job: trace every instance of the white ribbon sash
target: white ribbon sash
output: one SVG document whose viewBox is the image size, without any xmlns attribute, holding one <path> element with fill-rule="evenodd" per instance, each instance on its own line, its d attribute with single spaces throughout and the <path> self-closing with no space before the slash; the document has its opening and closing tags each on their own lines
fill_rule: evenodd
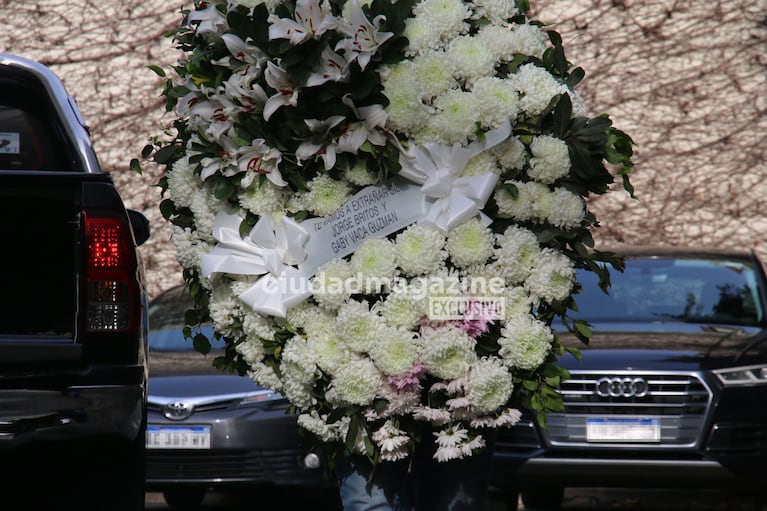
<svg viewBox="0 0 767 511">
<path fill-rule="evenodd" d="M 343 257 L 354 252 L 359 245 L 367 239 L 387 236 L 423 218 L 423 194 L 418 186 L 401 179 L 395 178 L 386 183 L 368 186 L 356 193 L 332 215 L 319 218 L 311 218 L 301 222 L 301 226 L 311 234 L 306 247 L 308 256 L 299 267 L 308 275 L 314 274 L 321 265 L 335 258 Z"/>
<path fill-rule="evenodd" d="M 218 243 L 209 253 L 201 255 L 201 272 L 206 278 L 215 273 L 226 273 L 248 275 L 263 275 L 256 283 L 238 297 L 258 312 L 272 316 L 285 317 L 287 310 L 311 295 L 311 285 L 304 273 L 293 266 L 305 260 L 307 255 L 305 247 L 309 237 L 305 229 L 287 216 L 277 223 L 271 215 L 262 215 L 246 238 L 241 237 L 239 229 L 242 219 L 238 214 L 222 209 L 214 220 L 213 235 Z"/>
<path fill-rule="evenodd" d="M 483 141 L 478 141 L 464 147 L 457 143 L 450 146 L 444 144 L 426 143 L 400 153 L 400 163 L 402 167 L 399 175 L 420 185 L 425 203 L 426 212 L 422 222 L 436 227 L 445 232 L 479 214 L 495 188 L 498 178 L 496 174 L 489 172 L 475 176 L 460 176 L 468 161 L 473 157 L 507 139 L 511 133 L 511 124 L 507 121 L 503 126 L 487 132 Z M 483 219 L 487 224 L 490 220 L 483 216 Z"/>
</svg>

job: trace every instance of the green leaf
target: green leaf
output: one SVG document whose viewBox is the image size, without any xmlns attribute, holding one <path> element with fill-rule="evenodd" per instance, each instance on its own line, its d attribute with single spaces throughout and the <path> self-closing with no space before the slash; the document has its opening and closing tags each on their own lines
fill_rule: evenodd
<svg viewBox="0 0 767 511">
<path fill-rule="evenodd" d="M 209 339 L 205 335 L 201 333 L 197 333 L 193 338 L 193 345 L 195 350 L 203 354 L 208 354 L 211 350 L 211 344 Z"/>
<path fill-rule="evenodd" d="M 558 138 L 564 139 L 569 127 L 572 114 L 572 103 L 568 94 L 561 94 L 559 97 L 559 101 L 555 107 L 553 115 L 554 119 L 553 132 L 554 136 Z"/>
<path fill-rule="evenodd" d="M 134 158 L 130 160 L 129 166 L 130 170 L 132 170 L 136 172 L 140 175 L 142 174 L 142 168 L 139 160 L 135 158 Z"/>
<path fill-rule="evenodd" d="M 147 67 L 159 76 L 164 78 L 166 75 L 165 71 L 160 67 L 156 65 L 148 65 Z"/>
<path fill-rule="evenodd" d="M 573 325 L 577 333 L 587 338 L 591 338 L 593 334 L 591 329 L 585 321 L 579 320 L 575 320 Z"/>
<path fill-rule="evenodd" d="M 165 199 L 160 202 L 159 208 L 162 215 L 164 219 L 168 220 L 172 218 L 176 213 L 176 208 L 174 203 L 169 199 Z"/>
</svg>

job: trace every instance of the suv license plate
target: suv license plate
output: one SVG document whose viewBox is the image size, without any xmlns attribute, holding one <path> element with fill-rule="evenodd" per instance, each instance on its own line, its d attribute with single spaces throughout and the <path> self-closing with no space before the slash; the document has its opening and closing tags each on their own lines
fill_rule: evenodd
<svg viewBox="0 0 767 511">
<path fill-rule="evenodd" d="M 146 447 L 152 449 L 210 449 L 210 426 L 178 426 L 156 425 L 147 425 Z"/>
<path fill-rule="evenodd" d="M 661 438 L 660 431 L 660 421 L 656 418 L 588 418 L 586 425 L 586 437 L 588 442 L 660 442 Z"/>
</svg>

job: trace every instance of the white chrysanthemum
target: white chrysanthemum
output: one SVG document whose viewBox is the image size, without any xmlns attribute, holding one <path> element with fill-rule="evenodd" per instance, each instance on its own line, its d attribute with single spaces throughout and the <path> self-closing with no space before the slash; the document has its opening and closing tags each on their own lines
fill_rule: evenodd
<svg viewBox="0 0 767 511">
<path fill-rule="evenodd" d="M 344 171 L 344 175 L 345 179 L 354 185 L 359 186 L 367 186 L 379 182 L 379 178 L 376 172 L 369 170 L 364 163 L 364 160 L 357 160 L 354 165 Z"/>
<path fill-rule="evenodd" d="M 444 262 L 447 254 L 444 249 L 445 245 L 445 237 L 439 229 L 419 224 L 413 224 L 396 236 L 395 243 L 398 265 L 404 275 L 409 276 L 423 275 L 437 270 Z"/>
<path fill-rule="evenodd" d="M 175 225 L 171 225 L 171 234 L 170 239 L 176 251 L 176 259 L 183 268 L 200 268 L 201 255 L 207 253 L 212 249 L 212 245 L 205 241 L 199 239 L 197 232 L 189 228 L 185 228 Z"/>
<path fill-rule="evenodd" d="M 476 125 L 480 118 L 478 100 L 472 93 L 460 90 L 451 90 L 434 99 L 435 113 L 428 118 L 425 128 L 425 133 L 420 134 L 421 138 L 432 134 L 437 138 L 432 140 L 448 144 L 458 143 L 465 144 L 476 136 Z"/>
<path fill-rule="evenodd" d="M 371 439 L 378 445 L 381 454 L 382 461 L 396 461 L 408 457 L 411 440 L 406 432 L 396 427 L 391 420 L 387 420 L 382 427 L 372 433 Z"/>
<path fill-rule="evenodd" d="M 468 438 L 468 430 L 451 426 L 439 432 L 435 432 L 437 448 L 434 457 L 439 462 L 445 462 L 456 459 L 462 459 L 464 455 L 462 447 Z"/>
<path fill-rule="evenodd" d="M 293 364 L 295 369 L 299 370 L 306 375 L 306 379 L 313 379 L 317 368 L 313 348 L 307 339 L 299 335 L 295 335 L 286 341 L 281 353 L 283 363 L 289 363 Z"/>
<path fill-rule="evenodd" d="M 437 33 L 439 38 L 444 41 L 449 40 L 468 30 L 468 25 L 465 20 L 468 19 L 471 14 L 467 4 L 461 0 L 423 0 L 416 4 L 413 8 L 414 19 L 423 21 Z M 404 35 L 410 40 L 407 27 Z"/>
<path fill-rule="evenodd" d="M 309 332 L 308 337 L 308 342 L 313 351 L 313 357 L 318 367 L 325 372 L 332 375 L 344 361 L 346 357 L 346 347 L 337 331 L 333 330 L 322 330 L 315 332 Z"/>
<path fill-rule="evenodd" d="M 531 314 L 533 307 L 533 300 L 528 291 L 522 285 L 507 287 L 503 296 L 504 302 L 504 315 L 503 322 L 509 322 L 520 317 L 526 317 Z"/>
<path fill-rule="evenodd" d="M 370 354 L 376 366 L 387 376 L 401 376 L 409 372 L 415 364 L 420 354 L 420 344 L 413 331 L 390 327 L 382 331 L 379 339 L 372 347 Z"/>
<path fill-rule="evenodd" d="M 327 416 L 320 416 L 316 410 L 313 410 L 309 413 L 302 413 L 298 415 L 297 420 L 298 425 L 317 436 L 321 441 L 325 442 L 344 441 L 350 419 L 345 417 L 338 421 L 331 423 L 327 423 Z"/>
<path fill-rule="evenodd" d="M 511 218 L 520 221 L 538 221 L 547 216 L 547 211 L 550 212 L 553 206 L 551 199 L 551 193 L 548 187 L 542 183 L 532 182 L 511 181 L 507 183 L 514 185 L 517 191 L 517 196 L 513 197 L 509 191 L 503 188 L 497 188 L 494 197 L 495 201 L 498 207 L 499 216 L 506 218 Z"/>
<path fill-rule="evenodd" d="M 387 127 L 392 130 L 401 132 L 405 134 L 410 134 L 414 132 L 432 112 L 421 100 L 411 83 L 403 83 L 399 81 L 386 81 L 384 93 L 389 100 L 389 104 L 386 109 L 387 115 Z"/>
<path fill-rule="evenodd" d="M 480 109 L 480 122 L 482 127 L 486 129 L 494 129 L 510 119 L 515 120 L 519 112 L 519 94 L 508 80 L 503 80 L 499 78 L 490 76 L 485 76 L 478 79 L 473 85 L 472 93 L 477 99 L 477 103 Z"/>
<path fill-rule="evenodd" d="M 468 334 L 459 329 L 451 327 L 445 327 L 423 334 L 423 350 L 422 361 L 428 372 L 440 378 L 450 380 L 465 376 L 477 360 L 477 356 L 474 350 L 475 342 Z"/>
<path fill-rule="evenodd" d="M 528 153 L 525 146 L 518 137 L 512 136 L 490 150 L 495 157 L 500 167 L 505 170 L 520 170 L 526 165 Z"/>
<path fill-rule="evenodd" d="M 471 265 L 484 263 L 493 253 L 494 237 L 493 233 L 489 228 L 482 225 L 478 218 L 472 218 L 454 228 L 449 232 L 446 244 L 451 263 L 460 269 Z"/>
<path fill-rule="evenodd" d="M 469 159 L 469 160 L 464 168 L 461 172 L 461 176 L 464 177 L 482 175 L 487 173 L 500 174 L 501 170 L 496 164 L 494 156 L 488 151 L 484 151 Z"/>
<path fill-rule="evenodd" d="M 223 201 L 217 199 L 211 189 L 209 184 L 206 184 L 194 194 L 191 200 L 189 207 L 194 216 L 194 220 L 197 233 L 202 240 L 211 242 L 215 241 L 212 235 L 214 221 L 218 212 L 223 206 Z"/>
<path fill-rule="evenodd" d="M 351 265 L 346 260 L 340 259 L 334 259 L 323 265 L 318 269 L 311 282 L 313 299 L 321 306 L 331 310 L 334 310 L 341 306 L 351 295 L 351 289 L 349 280 L 352 276 Z"/>
<path fill-rule="evenodd" d="M 572 291 L 575 278 L 575 270 L 572 260 L 564 254 L 554 249 L 544 248 L 535 262 L 529 276 L 525 282 L 525 286 L 533 297 L 551 302 L 555 300 L 564 300 Z"/>
<path fill-rule="evenodd" d="M 542 113 L 554 97 L 567 92 L 568 88 L 545 69 L 534 64 L 530 63 L 519 67 L 516 73 L 509 75 L 509 78 L 517 89 L 521 94 L 520 105 L 522 110 L 532 116 L 538 115 Z"/>
<path fill-rule="evenodd" d="M 253 336 L 247 336 L 243 341 L 236 343 L 234 347 L 236 352 L 240 354 L 249 367 L 255 365 L 261 362 L 265 354 L 262 342 L 261 342 L 260 338 Z"/>
<path fill-rule="evenodd" d="M 382 409 L 370 408 L 365 413 L 366 420 L 373 421 L 382 418 L 398 416 L 410 414 L 420 403 L 421 397 L 419 390 L 399 390 L 392 384 L 383 385 L 379 388 L 378 397 L 386 401 L 386 407 Z"/>
<path fill-rule="evenodd" d="M 380 341 L 386 328 L 384 319 L 375 312 L 370 310 L 367 303 L 352 300 L 340 307 L 337 314 L 337 327 L 340 337 L 350 349 L 362 353 L 368 353 Z"/>
<path fill-rule="evenodd" d="M 582 197 L 564 188 L 556 188 L 551 192 L 553 207 L 546 220 L 554 226 L 567 229 L 580 226 L 585 217 L 586 211 L 585 203 Z"/>
<path fill-rule="evenodd" d="M 248 375 L 255 383 L 261 386 L 281 393 L 283 389 L 283 383 L 281 379 L 277 374 L 272 366 L 261 363 L 257 363 L 255 364 L 250 364 Z"/>
<path fill-rule="evenodd" d="M 371 360 L 366 358 L 353 358 L 345 360 L 339 367 L 331 382 L 330 387 L 326 394 L 327 398 L 340 404 L 367 405 L 376 397 L 378 390 L 382 383 L 382 375 Z"/>
<path fill-rule="evenodd" d="M 482 358 L 471 369 L 467 383 L 467 395 L 475 412 L 484 414 L 494 412 L 506 404 L 510 398 L 513 390 L 512 376 L 507 367 L 497 358 Z"/>
<path fill-rule="evenodd" d="M 494 253 L 497 260 L 492 264 L 498 268 L 509 284 L 515 284 L 523 282 L 527 277 L 541 251 L 536 235 L 530 230 L 513 225 L 508 227 L 504 233 L 496 236 L 496 247 Z"/>
<path fill-rule="evenodd" d="M 414 408 L 412 415 L 415 420 L 429 422 L 435 425 L 443 425 L 449 423 L 452 418 L 452 416 L 449 410 L 441 408 L 434 408 L 426 406 L 419 406 Z"/>
<path fill-rule="evenodd" d="M 477 38 L 468 35 L 455 38 L 450 42 L 445 55 L 448 65 L 452 67 L 457 77 L 461 79 L 468 85 L 474 84 L 477 80 L 483 77 L 491 77 L 494 73 L 497 62 L 492 51 L 484 45 L 482 41 Z"/>
<path fill-rule="evenodd" d="M 410 86 L 414 88 L 422 100 L 428 103 L 435 97 L 444 93 L 449 90 L 457 88 L 458 84 L 454 77 L 456 70 L 451 59 L 446 56 L 444 52 L 438 51 L 427 51 L 413 58 L 411 66 L 408 67 L 410 71 L 409 75 Z"/>
<path fill-rule="evenodd" d="M 269 181 L 260 184 L 256 181 L 248 187 L 240 192 L 238 196 L 239 205 L 243 208 L 259 216 L 264 214 L 276 212 L 285 208 L 289 195 L 286 188 L 277 187 Z"/>
<path fill-rule="evenodd" d="M 408 287 L 412 297 L 420 301 L 419 309 L 426 312 L 428 319 L 441 320 L 444 314 L 442 304 L 450 305 L 463 298 L 465 289 L 461 274 L 455 268 L 442 268 L 438 271 L 429 275 L 411 279 Z"/>
<path fill-rule="evenodd" d="M 518 25 L 488 25 L 480 29 L 478 36 L 488 47 L 492 49 L 498 59 L 502 61 L 511 61 L 515 55 L 523 55 L 535 57 L 541 59 L 547 47 L 548 37 L 544 30 L 534 24 L 520 24 Z"/>
<path fill-rule="evenodd" d="M 384 238 L 368 238 L 360 245 L 350 259 L 352 272 L 358 280 L 357 284 L 361 292 L 365 294 L 370 294 L 379 292 L 392 284 L 397 266 L 397 252 L 394 243 Z"/>
<path fill-rule="evenodd" d="M 236 337 L 241 331 L 239 321 L 240 311 L 242 303 L 236 295 L 232 293 L 231 287 L 227 285 L 218 285 L 214 287 L 209 299 L 208 308 L 210 316 L 216 331 L 226 336 Z"/>
<path fill-rule="evenodd" d="M 416 298 L 405 287 L 387 295 L 380 308 L 381 314 L 387 325 L 394 327 L 411 328 L 415 327 L 423 317 L 426 314 L 422 307 L 424 302 Z"/>
<path fill-rule="evenodd" d="M 508 408 L 496 416 L 488 416 L 480 417 L 470 421 L 470 426 L 473 428 L 492 428 L 509 427 L 514 425 L 520 420 L 522 415 L 520 410 Z"/>
<path fill-rule="evenodd" d="M 313 351 L 307 340 L 300 336 L 294 336 L 286 342 L 282 352 L 282 357 L 280 368 L 282 374 L 283 386 L 282 392 L 288 400 L 299 408 L 308 408 L 313 402 L 312 389 L 317 369 Z"/>
<path fill-rule="evenodd" d="M 190 207 L 195 192 L 201 188 L 202 182 L 199 177 L 194 172 L 195 166 L 189 163 L 188 157 L 183 157 L 175 162 L 167 173 L 167 181 L 169 194 L 174 204 L 178 207 Z"/>
<path fill-rule="evenodd" d="M 331 329 L 335 329 L 335 325 L 336 317 L 335 313 L 330 312 L 307 301 L 305 301 L 287 310 L 286 318 L 287 323 L 294 328 L 301 329 L 306 332 L 315 332 L 319 330 Z"/>
<path fill-rule="evenodd" d="M 309 192 L 305 195 L 304 199 L 306 207 L 310 212 L 319 216 L 326 216 L 335 212 L 350 196 L 351 189 L 348 183 L 331 178 L 328 174 L 320 174 L 308 183 Z"/>
<path fill-rule="evenodd" d="M 568 147 L 565 141 L 549 135 L 540 135 L 534 137 L 530 145 L 531 152 L 533 156 L 530 161 L 530 166 L 527 172 L 528 176 L 539 182 L 549 184 L 553 183 L 557 180 L 568 175 L 571 165 Z"/>
<path fill-rule="evenodd" d="M 473 4 L 474 18 L 478 18 L 483 17 L 498 23 L 506 23 L 508 19 L 513 17 L 519 12 L 514 2 L 507 0 L 474 0 Z"/>
<path fill-rule="evenodd" d="M 524 318 L 517 318 L 507 323 L 501 331 L 501 335 L 498 341 L 500 346 L 499 354 L 510 366 L 524 370 L 533 370 L 539 367 L 544 361 L 550 350 L 554 338 L 553 333 L 549 326 L 531 316 Z"/>
<path fill-rule="evenodd" d="M 270 318 L 252 310 L 250 307 L 240 307 L 240 312 L 243 332 L 248 336 L 268 340 L 274 340 L 275 326 L 273 322 Z"/>
<path fill-rule="evenodd" d="M 405 29 L 402 35 L 408 39 L 408 46 L 406 52 L 407 55 L 412 56 L 426 51 L 440 49 L 443 45 L 442 36 L 439 27 L 436 26 L 423 19 L 411 17 L 405 20 Z"/>
</svg>

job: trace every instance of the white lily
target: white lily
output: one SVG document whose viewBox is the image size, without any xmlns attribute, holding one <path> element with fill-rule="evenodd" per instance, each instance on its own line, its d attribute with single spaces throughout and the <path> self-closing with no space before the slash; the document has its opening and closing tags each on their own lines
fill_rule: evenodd
<svg viewBox="0 0 767 511">
<path fill-rule="evenodd" d="M 306 86 L 309 87 L 320 85 L 328 81 L 341 82 L 348 80 L 349 76 L 349 69 L 351 61 L 340 55 L 328 46 L 326 46 L 321 55 L 319 63 L 315 67 L 307 80 Z"/>
<path fill-rule="evenodd" d="M 298 97 L 298 85 L 285 70 L 270 61 L 265 72 L 265 80 L 270 87 L 277 91 L 277 93 L 268 98 L 264 106 L 264 119 L 268 121 L 275 111 L 285 105 L 296 106 Z"/>
<path fill-rule="evenodd" d="M 332 140 L 328 143 L 330 130 L 346 119 L 344 116 L 332 116 L 324 120 L 308 119 L 304 121 L 312 133 L 312 137 L 301 143 L 297 149 L 295 154 L 299 161 L 308 159 L 320 153 L 323 160 L 325 170 L 329 170 L 335 165 L 336 157 L 336 144 Z"/>
<path fill-rule="evenodd" d="M 324 0 L 321 5 L 317 0 L 297 0 L 294 14 L 295 20 L 279 17 L 275 15 L 269 15 L 269 40 L 280 39 L 289 39 L 292 45 L 297 45 L 310 38 L 319 38 L 325 31 L 334 29 L 338 23 L 337 18 L 332 14 L 330 3 Z"/>
<path fill-rule="evenodd" d="M 203 9 L 191 12 L 188 17 L 189 22 L 193 23 L 197 22 L 196 34 L 201 34 L 210 33 L 219 34 L 228 30 L 228 23 L 226 17 L 220 12 L 219 12 L 215 3 L 210 3 Z"/>
<path fill-rule="evenodd" d="M 371 58 L 382 44 L 394 35 L 390 32 L 380 32 L 379 28 L 386 18 L 382 15 L 376 16 L 371 24 L 367 18 L 358 0 L 350 0 L 349 22 L 339 22 L 338 30 L 348 37 L 336 44 L 336 50 L 343 49 L 348 53 L 354 55 L 361 68 L 364 70 Z"/>
<path fill-rule="evenodd" d="M 263 111 L 264 106 L 268 98 L 267 94 L 257 82 L 257 74 L 251 72 L 253 66 L 249 65 L 232 74 L 223 84 L 224 90 L 227 96 L 236 100 L 239 104 L 239 109 L 249 113 L 255 113 Z"/>
<path fill-rule="evenodd" d="M 250 146 L 242 147 L 238 150 L 239 155 L 238 162 L 239 171 L 246 172 L 241 181 L 241 185 L 244 189 L 251 185 L 256 176 L 261 175 L 265 175 L 270 182 L 276 186 L 283 187 L 289 184 L 283 179 L 279 169 L 279 165 L 282 160 L 282 153 L 277 149 L 269 146 L 264 139 L 259 138 L 252 141 Z"/>
<path fill-rule="evenodd" d="M 232 176 L 239 172 L 238 159 L 238 147 L 228 136 L 222 136 L 217 142 L 221 149 L 218 153 L 216 157 L 204 157 L 200 162 L 202 167 L 200 176 L 203 181 L 216 173 L 220 173 L 225 176 Z"/>
<path fill-rule="evenodd" d="M 263 69 L 263 66 L 269 57 L 257 46 L 250 44 L 234 34 L 230 33 L 225 33 L 221 37 L 227 48 L 234 58 L 241 62 L 256 66 L 259 70 Z"/>
<path fill-rule="evenodd" d="M 365 141 L 369 140 L 372 144 L 381 146 L 386 144 L 387 138 L 383 130 L 387 119 L 387 114 L 382 106 L 376 104 L 364 107 L 356 107 L 353 102 L 349 93 L 342 98 L 343 103 L 347 105 L 355 114 L 359 121 L 351 123 L 342 133 L 337 142 L 337 148 L 338 152 L 346 152 L 355 154 Z"/>
</svg>

